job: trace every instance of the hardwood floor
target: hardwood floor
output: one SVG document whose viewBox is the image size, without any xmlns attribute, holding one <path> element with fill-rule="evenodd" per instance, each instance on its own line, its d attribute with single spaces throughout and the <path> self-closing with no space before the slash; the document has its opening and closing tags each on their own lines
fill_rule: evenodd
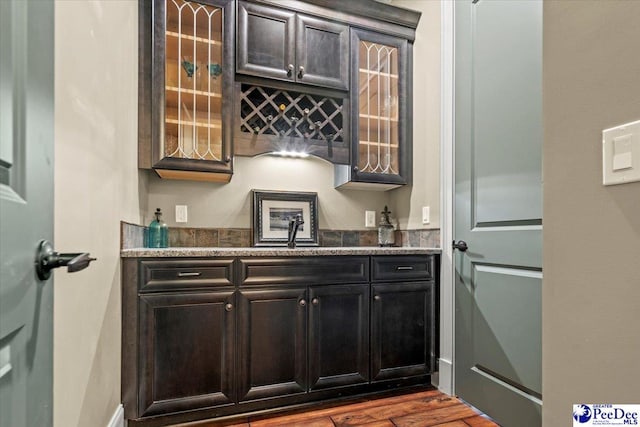
<svg viewBox="0 0 640 427">
<path fill-rule="evenodd" d="M 437 390 L 430 390 L 421 392 L 378 399 L 286 415 L 281 415 L 268 418 L 249 418 L 245 423 L 225 424 L 230 427 L 338 427 L 355 426 L 378 427 L 500 427 L 496 424 L 456 398 L 443 394 Z M 213 422 L 204 422 L 190 425 L 200 427 L 216 427 L 224 424 Z"/>
</svg>

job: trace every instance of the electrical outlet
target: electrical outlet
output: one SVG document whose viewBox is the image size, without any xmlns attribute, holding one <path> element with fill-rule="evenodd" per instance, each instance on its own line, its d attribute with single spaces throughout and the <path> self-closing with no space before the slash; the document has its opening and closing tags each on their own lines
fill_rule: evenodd
<svg viewBox="0 0 640 427">
<path fill-rule="evenodd" d="M 175 208 L 175 219 L 176 223 L 187 223 L 187 205 L 176 205 Z"/>
<path fill-rule="evenodd" d="M 430 222 L 430 208 L 429 206 L 425 206 L 423 207 L 422 208 L 422 224 L 429 224 Z"/>
<path fill-rule="evenodd" d="M 375 217 L 376 212 L 367 210 L 366 212 L 365 210 L 365 227 L 374 227 L 376 226 Z"/>
</svg>

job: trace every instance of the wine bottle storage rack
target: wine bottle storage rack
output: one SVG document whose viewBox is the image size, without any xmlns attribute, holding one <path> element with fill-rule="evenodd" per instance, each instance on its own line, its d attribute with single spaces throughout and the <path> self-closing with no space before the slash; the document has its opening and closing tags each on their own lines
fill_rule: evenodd
<svg viewBox="0 0 640 427">
<path fill-rule="evenodd" d="M 345 164 L 349 162 L 348 138 L 345 99 L 316 95 L 242 83 L 238 85 L 239 99 L 238 117 L 239 121 L 236 137 L 235 154 L 251 156 L 274 151 L 300 151 L 323 158 L 333 163 Z"/>
</svg>

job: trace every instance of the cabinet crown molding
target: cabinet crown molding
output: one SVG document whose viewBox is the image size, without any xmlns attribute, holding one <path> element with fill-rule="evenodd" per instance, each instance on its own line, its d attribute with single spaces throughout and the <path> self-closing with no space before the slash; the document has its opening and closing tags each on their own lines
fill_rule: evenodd
<svg viewBox="0 0 640 427">
<path fill-rule="evenodd" d="M 301 0 L 301 1 L 346 13 L 373 19 L 407 27 L 415 30 L 419 22 L 421 16 L 421 12 L 384 3 L 374 0 L 351 0 L 347 1 L 341 0 Z"/>
</svg>

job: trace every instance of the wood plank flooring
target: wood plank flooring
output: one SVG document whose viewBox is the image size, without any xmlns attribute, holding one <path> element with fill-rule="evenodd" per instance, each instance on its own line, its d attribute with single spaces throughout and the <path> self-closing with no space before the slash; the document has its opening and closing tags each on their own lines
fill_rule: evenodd
<svg viewBox="0 0 640 427">
<path fill-rule="evenodd" d="M 229 427 L 338 427 L 356 426 L 377 427 L 500 427 L 495 423 L 456 398 L 443 394 L 437 390 L 430 390 L 415 393 L 371 400 L 362 402 L 313 410 L 286 415 L 279 415 L 267 418 L 262 417 L 250 418 L 245 423 L 225 424 Z M 215 427 L 223 425 L 214 421 L 188 425 L 196 427 Z"/>
</svg>

